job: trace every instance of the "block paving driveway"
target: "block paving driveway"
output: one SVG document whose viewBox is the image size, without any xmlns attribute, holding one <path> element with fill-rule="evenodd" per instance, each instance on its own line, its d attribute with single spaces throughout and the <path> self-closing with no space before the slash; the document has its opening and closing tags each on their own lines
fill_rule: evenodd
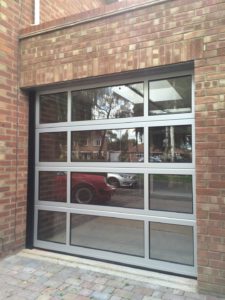
<svg viewBox="0 0 225 300">
<path fill-rule="evenodd" d="M 55 260 L 41 259 L 38 255 L 28 256 L 23 251 L 15 255 L 5 258 L 0 261 L 0 299 L 31 300 L 35 299 L 42 300 L 86 300 L 90 299 L 103 300 L 120 300 L 124 299 L 141 300 L 174 300 L 191 299 L 195 300 L 202 299 L 208 300 L 221 299 L 225 299 L 206 295 L 199 294 L 193 291 L 188 291 L 182 288 L 182 285 L 177 284 L 178 287 L 173 288 L 163 285 L 157 284 L 154 282 L 137 280 L 129 278 L 125 275 L 117 276 L 109 272 L 93 271 L 93 268 L 74 266 L 70 266 L 68 262 L 65 264 L 59 260 Z M 119 271 L 120 266 L 117 266 Z"/>
</svg>

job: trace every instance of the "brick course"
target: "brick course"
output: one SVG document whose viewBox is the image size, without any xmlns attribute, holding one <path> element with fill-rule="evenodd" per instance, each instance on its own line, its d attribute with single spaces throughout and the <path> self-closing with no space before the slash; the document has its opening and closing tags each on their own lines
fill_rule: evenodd
<svg viewBox="0 0 225 300">
<path fill-rule="evenodd" d="M 70 1 L 72 0 L 40 0 L 40 22 L 42 23 L 57 19 L 63 17 L 78 13 L 79 13 L 97 8 L 103 5 L 104 1 L 102 0 L 88 0 L 82 1 L 76 0 Z"/>
</svg>

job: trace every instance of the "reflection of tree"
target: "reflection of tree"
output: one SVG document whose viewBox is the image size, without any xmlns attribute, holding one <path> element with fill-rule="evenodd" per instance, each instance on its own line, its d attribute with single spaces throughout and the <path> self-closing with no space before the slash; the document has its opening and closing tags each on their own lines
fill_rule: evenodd
<svg viewBox="0 0 225 300">
<path fill-rule="evenodd" d="M 164 137 L 162 141 L 163 159 L 164 161 L 168 161 L 169 160 L 170 148 L 170 143 L 169 128 L 167 125 L 165 128 L 165 133 Z"/>
<path fill-rule="evenodd" d="M 73 120 L 92 120 L 103 119 L 116 118 L 127 117 L 127 114 L 130 114 L 130 106 L 131 104 L 129 100 L 123 98 L 118 95 L 113 91 L 113 87 L 104 87 L 106 88 L 101 88 L 85 90 L 81 91 L 73 92 L 73 111 L 72 109 Z"/>
<path fill-rule="evenodd" d="M 143 139 L 144 129 L 143 127 L 141 127 L 133 129 L 135 130 L 135 140 L 136 150 L 138 154 L 139 152 L 138 146 L 139 144 L 139 140 L 142 144 Z"/>
<path fill-rule="evenodd" d="M 135 143 L 135 142 L 134 138 L 133 140 L 129 138 L 129 129 L 126 129 L 124 133 L 121 132 L 124 130 L 119 129 L 118 130 L 114 130 L 114 132 L 110 131 L 107 132 L 108 136 L 108 150 L 114 152 L 119 152 L 119 160 L 122 161 L 127 161 L 131 158 L 128 157 L 129 149 L 130 144 Z"/>
<path fill-rule="evenodd" d="M 120 143 L 121 154 L 120 155 L 120 161 L 127 161 L 128 157 L 127 158 L 128 149 L 129 141 L 128 143 L 129 139 L 128 130 L 126 130 L 126 132 L 121 136 Z"/>
<path fill-rule="evenodd" d="M 67 107 L 66 102 L 67 98 L 66 98 L 64 98 L 68 96 L 67 95 L 66 93 L 66 96 L 64 97 L 63 98 L 65 99 L 62 99 L 64 101 L 58 101 L 56 106 L 57 108 L 57 112 L 58 120 L 56 121 L 61 122 L 68 120 L 67 119 Z M 62 100 L 60 99 L 58 99 L 60 100 Z"/>
<path fill-rule="evenodd" d="M 141 93 L 131 85 L 125 85 L 123 86 L 106 87 L 86 90 L 76 91 L 72 93 L 72 120 L 78 121 L 89 120 L 109 119 L 114 118 L 122 118 L 134 116 L 139 116 L 143 115 L 143 103 L 134 103 L 141 100 L 135 97 L 138 95 L 143 99 L 143 93 Z M 98 138 L 100 142 L 94 146 L 98 146 L 96 156 L 97 154 L 97 160 L 105 160 L 104 153 L 106 147 L 108 150 L 121 151 L 121 157 L 125 160 L 125 153 L 127 153 L 129 145 L 128 140 L 129 140 L 128 131 L 120 138 L 110 130 L 99 130 Z M 138 143 L 138 139 L 142 140 L 143 133 L 143 129 L 137 128 L 136 135 L 136 146 Z M 131 89 L 135 93 L 129 94 Z M 80 142 L 78 146 L 82 146 Z"/>
<path fill-rule="evenodd" d="M 108 102 L 107 101 L 104 105 L 102 102 L 102 106 L 99 106 L 98 102 L 98 98 L 95 99 L 97 104 L 96 105 L 96 106 L 99 110 L 100 113 L 102 111 L 105 115 L 106 113 L 106 119 L 108 119 L 110 115 L 114 102 L 114 99 L 112 95 L 107 97 Z M 101 143 L 98 152 L 98 159 L 103 159 L 102 155 L 102 151 L 105 143 L 106 134 L 106 130 L 103 130 L 102 132 L 101 139 Z M 100 97 L 100 99 L 103 99 L 105 97 Z M 107 106 L 106 103 L 108 103 L 109 104 Z M 97 91 L 99 91 L 98 89 Z"/>
<path fill-rule="evenodd" d="M 86 91 L 82 91 L 74 92 L 73 96 L 76 103 L 73 107 L 73 115 L 75 118 L 75 120 L 84 120 L 99 119 L 103 119 L 116 118 L 121 117 L 119 108 L 121 98 L 112 92 L 114 91 L 110 86 L 105 88 L 91 89 Z M 97 156 L 97 159 L 102 160 L 103 158 L 102 152 L 104 148 L 105 144 L 107 130 L 102 130 L 101 132 L 100 143 Z"/>
<path fill-rule="evenodd" d="M 136 140 L 135 141 L 136 149 L 137 153 L 139 153 L 138 144 L 139 144 L 138 142 L 140 139 L 141 143 L 142 143 L 144 131 L 144 130 L 143 126 L 142 128 L 135 128 L 135 136 Z M 136 103 L 134 106 L 134 116 L 139 116 L 143 115 L 143 104 L 141 103 Z"/>
<path fill-rule="evenodd" d="M 104 130 L 102 131 L 100 132 L 102 132 L 100 146 L 98 152 L 97 159 L 101 160 L 105 158 L 104 157 L 102 154 L 102 151 L 105 143 L 106 133 L 108 131 Z"/>
<path fill-rule="evenodd" d="M 120 150 L 120 138 L 118 137 L 119 133 L 118 129 L 115 133 L 115 129 L 114 132 L 110 130 L 107 131 L 107 132 L 108 142 L 109 140 L 108 146 L 108 150 L 111 151 L 118 151 L 119 148 Z"/>
</svg>

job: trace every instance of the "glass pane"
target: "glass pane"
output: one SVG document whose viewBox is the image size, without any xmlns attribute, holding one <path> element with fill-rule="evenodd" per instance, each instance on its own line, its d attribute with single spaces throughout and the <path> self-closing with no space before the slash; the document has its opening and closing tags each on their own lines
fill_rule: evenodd
<svg viewBox="0 0 225 300">
<path fill-rule="evenodd" d="M 66 122 L 67 120 L 67 93 L 65 92 L 63 93 L 51 94 L 41 95 L 40 98 L 40 123 L 47 123 L 62 122 Z"/>
<path fill-rule="evenodd" d="M 105 162 L 143 162 L 144 144 L 143 138 L 144 132 L 144 128 L 130 128 L 128 129 L 113 129 L 103 130 L 81 131 L 72 132 L 72 152 L 71 156 L 73 161 L 91 161 L 96 162 L 100 161 Z"/>
<path fill-rule="evenodd" d="M 38 210 L 38 240 L 40 240 L 65 244 L 66 242 L 66 213 L 60 212 L 56 212 L 40 210 L 39 212 Z"/>
<path fill-rule="evenodd" d="M 155 259 L 187 265 L 194 265 L 194 256 L 193 233 L 193 228 L 188 226 L 180 225 L 169 224 L 155 223 L 150 223 L 150 258 Z"/>
<path fill-rule="evenodd" d="M 155 115 L 175 113 L 186 113 L 191 112 L 192 79 L 191 76 L 184 76 L 182 77 L 172 78 L 153 81 L 149 82 L 149 115 Z"/>
<path fill-rule="evenodd" d="M 150 209 L 153 210 L 168 211 L 182 213 L 193 213 L 193 205 L 192 182 L 192 175 L 168 175 L 156 174 L 154 175 L 149 175 L 149 201 Z"/>
<path fill-rule="evenodd" d="M 44 201 L 49 201 L 66 202 L 66 198 L 67 192 L 66 194 L 67 181 L 67 177 L 66 172 L 62 172 L 42 171 L 40 172 L 39 173 L 39 200 Z"/>
<path fill-rule="evenodd" d="M 192 142 L 191 125 L 180 125 L 178 126 L 171 126 L 155 127 L 149 128 L 149 161 L 152 162 L 192 162 Z"/>
<path fill-rule="evenodd" d="M 123 118 L 132 117 L 143 116 L 143 83 L 138 83 L 130 84 L 108 87 L 99 88 L 77 91 L 72 92 L 72 121 L 93 120 L 106 119 Z"/>
<path fill-rule="evenodd" d="M 143 257 L 144 255 L 144 225 L 143 221 L 130 220 L 107 217 L 103 217 L 86 215 L 71 214 L 71 244 L 73 245 L 95 249 L 103 250 L 113 252 L 122 253 L 131 255 Z"/>
<path fill-rule="evenodd" d="M 89 204 L 120 207 L 133 208 L 137 208 L 144 209 L 144 185 L 143 174 L 106 173 L 77 173 L 73 172 L 75 173 L 71 173 L 71 202 L 74 203 L 85 204 Z"/>
<path fill-rule="evenodd" d="M 63 162 L 67 161 L 67 133 L 65 132 L 53 132 L 49 133 L 40 133 L 40 161 L 43 162 Z"/>
</svg>

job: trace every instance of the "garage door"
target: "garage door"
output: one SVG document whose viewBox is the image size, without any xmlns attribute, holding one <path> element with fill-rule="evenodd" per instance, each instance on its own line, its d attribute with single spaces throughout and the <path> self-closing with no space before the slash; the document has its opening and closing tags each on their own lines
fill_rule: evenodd
<svg viewBox="0 0 225 300">
<path fill-rule="evenodd" d="M 163 271 L 194 276 L 196 275 L 195 202 L 195 172 L 193 88 L 193 72 L 181 72 L 130 78 L 93 85 L 74 85 L 68 88 L 39 92 L 37 96 L 36 109 L 35 205 L 34 243 L 35 247 L 98 259 Z"/>
</svg>

